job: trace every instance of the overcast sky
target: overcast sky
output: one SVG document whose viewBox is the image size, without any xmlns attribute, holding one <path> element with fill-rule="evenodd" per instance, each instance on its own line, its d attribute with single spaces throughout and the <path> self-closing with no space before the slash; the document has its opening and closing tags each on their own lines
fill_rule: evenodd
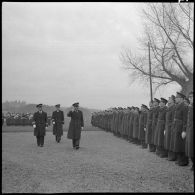
<svg viewBox="0 0 195 195">
<path fill-rule="evenodd" d="M 40 103 L 52 105 L 59 103 L 63 106 L 69 106 L 73 103 L 78 101 L 83 107 L 104 109 L 117 106 L 139 106 L 143 103 L 147 105 L 150 98 L 149 87 L 141 83 L 135 82 L 131 84 L 128 72 L 124 71 L 119 56 L 123 47 L 129 48 L 136 51 L 139 46 L 136 39 L 142 34 L 142 26 L 140 13 L 144 3 L 138 3 L 56 3 L 4 3 L 2 7 L 2 55 L 3 59 L 2 74 L 2 100 L 23 100 L 29 103 Z M 178 90 L 178 86 L 171 86 L 168 88 L 164 88 L 156 92 L 155 97 L 159 98 L 164 97 L 166 98 Z"/>
</svg>

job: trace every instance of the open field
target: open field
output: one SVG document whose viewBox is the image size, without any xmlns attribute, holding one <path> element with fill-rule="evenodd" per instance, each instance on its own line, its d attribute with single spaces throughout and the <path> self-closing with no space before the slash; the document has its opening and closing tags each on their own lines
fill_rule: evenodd
<svg viewBox="0 0 195 195">
<path fill-rule="evenodd" d="M 3 125 L 2 128 L 2 132 L 32 132 L 33 134 L 33 130 L 34 130 L 32 126 L 11 126 Z M 84 127 L 84 131 L 99 130 L 96 128 L 94 128 L 90 125 Z M 46 131 L 46 132 L 50 132 L 53 131 L 53 127 L 51 124 Z M 63 127 L 64 132 L 67 132 L 68 130 L 68 124 Z"/>
<path fill-rule="evenodd" d="M 2 193 L 49 193 L 72 192 L 194 192 L 194 178 L 193 173 L 190 169 L 190 165 L 186 167 L 179 167 L 174 163 L 158 157 L 153 153 L 149 153 L 147 149 L 143 149 L 124 140 L 116 137 L 109 133 L 102 131 L 84 131 L 82 134 L 80 150 L 72 150 L 71 140 L 66 139 L 66 132 L 65 132 L 61 143 L 57 144 L 51 132 L 47 132 L 45 139 L 45 144 L 43 148 L 36 146 L 36 140 L 32 132 L 12 133 L 2 133 Z"/>
</svg>

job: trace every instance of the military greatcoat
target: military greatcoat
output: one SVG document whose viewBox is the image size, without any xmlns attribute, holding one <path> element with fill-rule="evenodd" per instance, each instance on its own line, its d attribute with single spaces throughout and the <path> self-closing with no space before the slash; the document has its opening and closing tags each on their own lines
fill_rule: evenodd
<svg viewBox="0 0 195 195">
<path fill-rule="evenodd" d="M 186 131 L 187 117 L 188 111 L 188 107 L 183 103 L 179 103 L 181 104 L 176 104 L 175 109 L 174 115 L 173 128 L 173 148 L 171 148 L 173 152 L 185 152 L 185 140 L 184 138 L 183 140 L 181 135 L 183 131 Z"/>
<path fill-rule="evenodd" d="M 153 108 L 153 110 L 152 114 L 153 112 L 152 117 L 152 133 L 151 137 L 152 143 L 150 144 L 154 144 L 154 137 L 155 135 L 157 122 L 158 118 L 159 110 L 159 106 Z"/>
<path fill-rule="evenodd" d="M 158 119 L 155 133 L 154 144 L 161 147 L 164 147 L 164 138 L 165 124 L 166 114 L 167 108 L 166 106 L 164 107 L 159 109 Z"/>
<path fill-rule="evenodd" d="M 146 128 L 147 116 L 147 111 L 141 111 L 139 118 L 139 130 L 138 139 L 143 141 L 144 139 L 145 141 L 145 133 L 144 128 Z"/>
<path fill-rule="evenodd" d="M 164 143 L 164 147 L 165 149 L 170 151 L 171 147 L 171 140 L 174 140 L 172 139 L 173 135 L 173 124 L 174 110 L 175 106 L 173 105 L 169 107 L 168 108 L 166 114 L 165 132 Z"/>
<path fill-rule="evenodd" d="M 139 128 L 139 113 L 134 113 L 133 122 L 133 138 L 138 138 Z"/>
<path fill-rule="evenodd" d="M 63 111 L 59 110 L 60 111 L 54 111 L 52 114 L 52 122 L 56 122 L 55 123 L 53 126 L 53 135 L 60 136 L 64 135 L 63 134 L 63 129 L 64 119 L 64 115 Z"/>
<path fill-rule="evenodd" d="M 38 111 L 34 113 L 33 117 L 33 121 L 32 123 L 36 125 L 36 128 L 34 128 L 34 136 L 45 136 L 46 132 L 46 129 L 45 129 L 48 124 L 47 123 L 47 113 L 42 111 L 42 113 L 41 113 Z"/>
<path fill-rule="evenodd" d="M 146 141 L 144 141 L 148 144 L 152 144 L 152 121 L 153 109 L 151 108 L 148 112 L 147 117 L 146 132 L 145 136 L 146 134 Z"/>
<path fill-rule="evenodd" d="M 187 122 L 186 137 L 186 145 L 185 150 L 186 156 L 190 157 L 194 157 L 194 138 L 193 133 L 194 135 L 193 122 L 193 105 L 189 105 L 188 110 L 188 118 Z"/>
<path fill-rule="evenodd" d="M 81 127 L 85 127 L 84 126 L 83 114 L 82 111 L 78 110 L 79 111 L 72 111 L 68 112 L 67 116 L 70 117 L 71 117 L 71 122 L 70 120 L 69 128 L 67 136 L 67 138 L 72 139 L 80 139 L 81 135 Z"/>
</svg>

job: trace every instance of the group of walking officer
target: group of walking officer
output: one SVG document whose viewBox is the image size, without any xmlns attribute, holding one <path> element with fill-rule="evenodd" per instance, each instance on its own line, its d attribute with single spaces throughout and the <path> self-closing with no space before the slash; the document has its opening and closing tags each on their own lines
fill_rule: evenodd
<svg viewBox="0 0 195 195">
<path fill-rule="evenodd" d="M 81 110 L 79 110 L 79 103 L 77 102 L 73 104 L 71 109 L 67 114 L 68 117 L 72 117 L 70 122 L 68 131 L 67 136 L 68 139 L 72 139 L 72 144 L 74 149 L 79 149 L 79 145 L 81 134 L 81 130 L 83 129 L 84 125 L 83 114 Z M 34 113 L 33 117 L 33 121 L 32 123 L 34 130 L 34 136 L 36 136 L 37 140 L 37 145 L 41 147 L 45 146 L 44 145 L 44 138 L 46 134 L 46 129 L 48 128 L 47 113 L 43 111 L 42 107 L 44 106 L 41 104 L 39 104 L 35 107 L 37 107 L 38 111 Z M 52 114 L 52 119 L 51 119 L 53 126 L 53 134 L 57 143 L 60 143 L 61 139 L 63 135 L 64 115 L 64 111 L 60 110 L 60 104 L 56 104 L 58 105 L 55 105 L 56 109 Z"/>
<path fill-rule="evenodd" d="M 111 132 L 116 136 L 120 136 L 126 139 L 130 142 L 139 145 L 143 148 L 149 148 L 149 152 L 153 152 L 157 155 L 162 158 L 166 158 L 170 161 L 173 161 L 180 166 L 188 166 L 190 158 L 192 162 L 191 170 L 194 170 L 194 152 L 193 127 L 193 92 L 189 92 L 188 98 L 181 93 L 177 92 L 175 97 L 174 95 L 170 96 L 168 100 L 161 98 L 160 99 L 154 98 L 149 104 L 149 109 L 146 105 L 142 104 L 140 109 L 134 106 L 125 108 L 120 107 L 98 112 L 92 113 L 91 123 L 93 126 L 98 127 Z"/>
</svg>

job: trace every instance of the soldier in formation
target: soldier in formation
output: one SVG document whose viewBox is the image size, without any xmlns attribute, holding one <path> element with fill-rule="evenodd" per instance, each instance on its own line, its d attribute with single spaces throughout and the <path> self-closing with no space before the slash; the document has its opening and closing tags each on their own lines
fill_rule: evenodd
<svg viewBox="0 0 195 195">
<path fill-rule="evenodd" d="M 162 97 L 160 100 L 156 98 L 149 102 L 149 109 L 146 105 L 142 104 L 140 108 L 134 106 L 125 108 L 120 107 L 102 111 L 93 113 L 91 120 L 91 124 L 96 127 L 98 127 L 106 131 L 111 131 L 115 136 L 119 136 L 127 140 L 131 143 L 138 145 L 143 148 L 147 148 L 148 146 L 150 152 L 152 152 L 162 158 L 166 158 L 170 161 L 175 161 L 176 164 L 180 166 L 188 166 L 190 158 L 192 162 L 191 170 L 194 170 L 193 141 L 193 92 L 190 93 L 188 98 L 181 93 L 177 92 L 175 97 L 174 95 L 170 96 L 168 100 Z"/>
</svg>

